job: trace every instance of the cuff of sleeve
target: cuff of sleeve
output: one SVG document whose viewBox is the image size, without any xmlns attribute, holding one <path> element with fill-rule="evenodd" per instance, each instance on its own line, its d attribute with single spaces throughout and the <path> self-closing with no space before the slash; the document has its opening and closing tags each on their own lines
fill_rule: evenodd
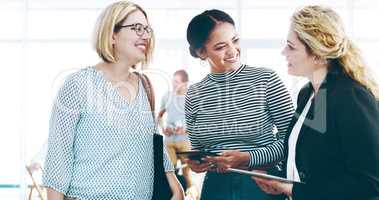
<svg viewBox="0 0 379 200">
<path fill-rule="evenodd" d="M 249 168 L 253 168 L 255 165 L 254 166 L 255 163 L 253 159 L 254 159 L 254 155 L 252 151 L 249 151 L 250 158 L 249 163 Z"/>
<path fill-rule="evenodd" d="M 248 167 L 253 168 L 259 166 L 263 164 L 263 161 L 260 155 L 260 153 L 257 149 L 256 151 L 252 151 L 248 152 L 250 153 L 250 166 Z"/>
<path fill-rule="evenodd" d="M 172 172 L 176 171 L 172 168 L 168 168 L 170 169 L 165 169 L 165 172 Z"/>
</svg>

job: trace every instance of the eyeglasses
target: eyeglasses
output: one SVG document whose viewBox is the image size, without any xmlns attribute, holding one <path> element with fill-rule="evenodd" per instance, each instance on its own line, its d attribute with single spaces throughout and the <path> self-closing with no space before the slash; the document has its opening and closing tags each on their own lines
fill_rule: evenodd
<svg viewBox="0 0 379 200">
<path fill-rule="evenodd" d="M 122 25 L 116 26 L 114 31 L 117 32 L 121 29 L 130 27 L 132 28 L 130 29 L 135 31 L 137 35 L 141 37 L 146 32 L 148 37 L 151 37 L 152 35 L 153 29 L 149 26 L 144 26 L 143 24 L 139 23 L 133 23 L 135 24 L 126 25 Z"/>
</svg>

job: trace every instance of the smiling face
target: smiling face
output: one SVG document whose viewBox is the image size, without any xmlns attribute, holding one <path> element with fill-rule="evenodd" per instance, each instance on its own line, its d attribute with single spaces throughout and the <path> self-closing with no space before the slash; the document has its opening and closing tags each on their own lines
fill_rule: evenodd
<svg viewBox="0 0 379 200">
<path fill-rule="evenodd" d="M 133 64 L 136 64 L 142 61 L 146 56 L 146 52 L 148 51 L 150 36 L 146 31 L 139 37 L 133 27 L 124 27 L 117 32 L 113 34 L 113 38 L 112 43 L 113 44 L 115 53 L 119 61 L 126 61 Z M 139 10 L 129 13 L 129 16 L 125 19 L 121 26 L 125 26 L 138 23 L 142 24 L 144 27 L 149 26 L 148 22 L 144 14 Z"/>
<path fill-rule="evenodd" d="M 299 39 L 292 26 L 291 25 L 287 38 L 287 43 L 285 47 L 281 53 L 285 56 L 288 63 L 288 73 L 295 76 L 310 77 L 314 72 L 317 68 L 317 64 L 316 66 L 315 61 L 316 56 L 310 53 L 309 51 L 303 42 Z"/>
<path fill-rule="evenodd" d="M 240 50 L 239 37 L 235 29 L 234 25 L 227 22 L 222 22 L 217 24 L 214 29 L 209 36 L 208 40 L 205 44 L 203 49 L 200 50 L 200 58 L 207 59 L 210 65 L 213 72 L 222 72 L 229 71 L 237 69 L 240 65 Z"/>
</svg>

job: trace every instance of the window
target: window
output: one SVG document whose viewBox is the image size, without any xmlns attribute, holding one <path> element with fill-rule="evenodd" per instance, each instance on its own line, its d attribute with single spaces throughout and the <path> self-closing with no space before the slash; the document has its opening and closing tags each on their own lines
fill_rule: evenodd
<svg viewBox="0 0 379 200">
<path fill-rule="evenodd" d="M 50 113 L 53 100 L 58 89 L 67 75 L 80 68 L 96 64 L 99 60 L 91 44 L 94 25 L 101 10 L 115 0 L 1 0 L 0 5 L 0 54 L 3 58 L 0 76 L 0 86 L 2 95 L 0 120 L 2 120 L 0 146 L 1 156 L 7 165 L 0 165 L 0 185 L 11 184 L 22 187 L 14 190 L 0 188 L 0 199 L 26 199 L 24 188 L 28 180 L 24 172 L 24 164 L 34 156 L 47 138 Z M 330 0 L 293 0 L 289 1 L 277 0 L 227 0 L 211 1 L 195 0 L 191 1 L 179 0 L 142 0 L 136 1 L 148 11 L 157 39 L 156 50 L 149 72 L 156 89 L 157 106 L 165 91 L 171 87 L 171 77 L 174 71 L 185 68 L 188 72 L 192 83 L 200 81 L 209 71 L 208 66 L 201 66 L 200 61 L 190 56 L 186 39 L 186 28 L 191 18 L 205 9 L 218 8 L 228 12 L 236 22 L 237 28 L 241 35 L 242 57 L 243 62 L 253 66 L 267 67 L 276 71 L 291 91 L 293 98 L 304 82 L 287 75 L 286 62 L 281 53 L 287 34 L 290 16 L 296 7 L 308 4 L 320 4 L 332 6 L 343 18 L 348 33 L 360 48 L 366 61 L 375 73 L 375 77 L 379 80 L 379 60 L 377 53 L 379 46 L 379 28 L 373 23 L 379 16 L 377 1 L 365 0 L 347 0 L 330 2 Z"/>
</svg>

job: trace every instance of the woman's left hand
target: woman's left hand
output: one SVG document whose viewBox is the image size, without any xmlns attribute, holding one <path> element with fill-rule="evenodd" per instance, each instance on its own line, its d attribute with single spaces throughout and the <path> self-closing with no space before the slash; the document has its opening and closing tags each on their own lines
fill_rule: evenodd
<svg viewBox="0 0 379 200">
<path fill-rule="evenodd" d="M 284 194 L 288 196 L 292 196 L 292 192 L 293 184 L 289 183 L 285 183 L 274 180 L 268 180 L 260 178 L 254 177 L 251 178 L 256 181 L 257 185 L 266 193 L 274 195 Z"/>
<path fill-rule="evenodd" d="M 205 158 L 205 160 L 211 163 L 215 163 L 215 171 L 222 173 L 226 173 L 229 168 L 247 168 L 250 160 L 250 154 L 247 152 L 242 152 L 234 150 L 230 151 L 224 151 L 220 156 L 210 157 L 209 156 Z"/>
</svg>

